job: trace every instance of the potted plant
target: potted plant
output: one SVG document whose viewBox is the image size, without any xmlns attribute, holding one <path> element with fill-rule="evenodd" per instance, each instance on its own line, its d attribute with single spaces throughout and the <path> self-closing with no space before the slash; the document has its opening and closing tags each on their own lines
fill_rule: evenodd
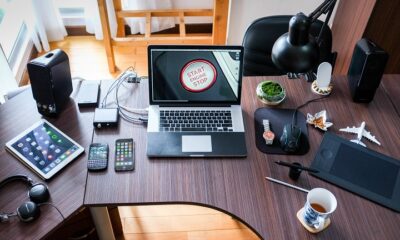
<svg viewBox="0 0 400 240">
<path fill-rule="evenodd" d="M 282 85 L 276 82 L 272 81 L 264 81 L 260 83 L 259 83 L 257 87 L 256 92 L 257 96 L 262 103 L 269 105 L 277 105 L 283 101 L 285 99 L 286 95 L 285 90 Z"/>
</svg>

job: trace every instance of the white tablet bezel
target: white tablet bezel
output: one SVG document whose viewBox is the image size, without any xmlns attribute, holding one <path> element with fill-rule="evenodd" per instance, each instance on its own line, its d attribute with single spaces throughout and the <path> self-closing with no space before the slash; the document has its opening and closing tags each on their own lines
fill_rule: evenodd
<svg viewBox="0 0 400 240">
<path fill-rule="evenodd" d="M 11 140 L 6 143 L 6 149 L 12 153 L 15 156 L 23 163 L 30 168 L 42 178 L 47 180 L 51 178 L 55 174 L 68 164 L 78 157 L 82 153 L 84 152 L 84 148 L 77 143 L 69 137 L 56 127 L 44 119 L 42 119 L 35 123 L 30 127 Z M 75 146 L 79 148 L 73 153 L 66 158 L 59 164 L 54 168 L 47 173 L 43 172 L 33 164 L 25 157 L 16 150 L 12 145 L 20 139 L 36 128 L 45 123 L 51 127 L 60 135 L 64 137 L 71 142 Z"/>
</svg>

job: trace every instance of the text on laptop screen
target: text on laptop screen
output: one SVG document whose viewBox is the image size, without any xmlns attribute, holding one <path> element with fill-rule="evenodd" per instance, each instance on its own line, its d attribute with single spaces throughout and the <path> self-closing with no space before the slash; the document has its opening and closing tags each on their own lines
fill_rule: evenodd
<svg viewBox="0 0 400 240">
<path fill-rule="evenodd" d="M 241 65 L 242 53 L 240 49 L 151 49 L 150 56 L 151 67 L 152 97 L 154 102 L 237 102 L 239 98 L 241 79 Z"/>
</svg>

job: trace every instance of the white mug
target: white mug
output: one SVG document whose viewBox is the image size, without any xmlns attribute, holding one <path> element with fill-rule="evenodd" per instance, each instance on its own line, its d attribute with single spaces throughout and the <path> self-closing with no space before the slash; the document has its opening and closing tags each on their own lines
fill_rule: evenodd
<svg viewBox="0 0 400 240">
<path fill-rule="evenodd" d="M 337 201 L 334 195 L 329 191 L 325 189 L 321 188 L 315 188 L 310 190 L 307 196 L 307 200 L 305 204 L 304 209 L 303 219 L 306 224 L 311 227 L 316 229 L 320 229 L 324 227 L 325 222 L 329 217 L 335 210 L 337 206 Z"/>
</svg>

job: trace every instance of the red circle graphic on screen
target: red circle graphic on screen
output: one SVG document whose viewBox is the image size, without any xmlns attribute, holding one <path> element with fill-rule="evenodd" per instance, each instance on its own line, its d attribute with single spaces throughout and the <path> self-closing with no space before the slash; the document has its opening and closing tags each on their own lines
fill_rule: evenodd
<svg viewBox="0 0 400 240">
<path fill-rule="evenodd" d="M 187 90 L 191 92 L 201 92 L 206 90 L 210 88 L 216 81 L 217 74 L 216 69 L 212 63 L 206 60 L 202 59 L 198 59 L 189 62 L 182 68 L 180 76 L 180 81 L 183 87 Z"/>
</svg>

